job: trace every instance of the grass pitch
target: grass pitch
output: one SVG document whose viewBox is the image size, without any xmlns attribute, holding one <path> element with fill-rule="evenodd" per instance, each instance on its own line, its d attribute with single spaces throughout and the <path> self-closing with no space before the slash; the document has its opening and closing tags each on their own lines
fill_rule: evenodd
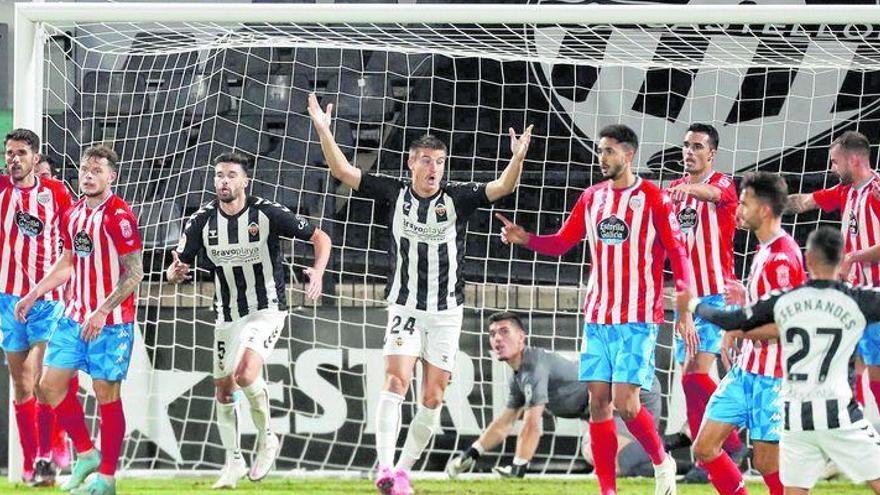
<svg viewBox="0 0 880 495">
<path fill-rule="evenodd" d="M 184 477 L 164 480 L 120 479 L 117 488 L 119 494 L 156 495 L 215 495 L 222 493 L 299 494 L 334 495 L 363 494 L 376 493 L 371 482 L 367 480 L 310 479 L 270 478 L 259 483 L 242 482 L 234 492 L 218 492 L 210 489 L 214 478 L 202 477 Z M 534 476 L 523 480 L 503 480 L 489 479 L 467 480 L 416 480 L 414 484 L 417 495 L 464 494 L 497 495 L 580 495 L 596 494 L 599 490 L 594 479 L 550 479 Z M 870 490 L 865 486 L 842 482 L 823 482 L 811 493 L 829 495 L 869 494 Z M 652 495 L 654 488 L 653 479 L 622 479 L 617 484 L 620 495 Z M 53 494 L 62 493 L 57 489 L 34 489 L 2 481 L 0 485 L 0 494 Z M 710 485 L 678 485 L 678 493 L 682 495 L 702 495 L 715 493 Z M 749 493 L 753 495 L 768 494 L 765 486 L 758 481 L 748 482 Z"/>
</svg>

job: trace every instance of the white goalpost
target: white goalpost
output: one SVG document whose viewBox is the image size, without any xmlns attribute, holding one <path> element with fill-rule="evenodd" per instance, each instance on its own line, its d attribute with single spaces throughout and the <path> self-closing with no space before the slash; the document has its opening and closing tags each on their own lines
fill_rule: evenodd
<svg viewBox="0 0 880 495">
<path fill-rule="evenodd" d="M 129 475 L 203 472 L 223 465 L 210 375 L 213 346 L 212 281 L 201 273 L 191 285 L 171 286 L 162 277 L 186 217 L 214 195 L 208 162 L 222 151 L 241 150 L 254 160 L 253 194 L 275 200 L 310 218 L 333 237 L 334 251 L 320 303 L 306 302 L 300 274 L 312 251 L 299 242 L 286 242 L 291 308 L 287 328 L 266 366 L 274 427 L 284 438 L 278 471 L 364 472 L 372 469 L 375 403 L 383 378 L 385 231 L 374 221 L 372 205 L 330 178 L 306 110 L 306 96 L 315 91 L 323 105 L 335 103 L 335 137 L 351 161 L 364 171 L 405 176 L 408 141 L 429 131 L 449 143 L 449 179 L 486 182 L 498 176 L 510 155 L 506 129 L 537 125 L 519 190 L 494 206 L 532 231 L 555 232 L 581 191 L 600 178 L 592 143 L 601 126 L 624 122 L 639 133 L 638 173 L 663 184 L 682 174 L 680 140 L 693 121 L 714 124 L 721 135 L 717 166 L 728 174 L 760 169 L 783 173 L 794 191 L 808 192 L 828 185 L 825 147 L 844 129 L 862 130 L 875 143 L 880 132 L 880 6 L 694 5 L 585 5 L 84 3 L 50 2 L 15 5 L 13 125 L 37 130 L 45 142 L 45 152 L 61 161 L 66 178 L 74 179 L 80 151 L 93 143 L 110 142 L 122 158 L 116 191 L 136 210 L 144 240 L 147 275 L 138 295 L 138 331 L 129 378 L 122 389 L 128 428 L 121 469 Z M 557 260 L 502 245 L 490 210 L 479 210 L 468 226 L 465 325 L 440 429 L 417 469 L 436 472 L 450 454 L 469 445 L 504 405 L 510 368 L 493 360 L 483 327 L 487 315 L 500 310 L 521 311 L 530 329 L 530 344 L 578 355 L 588 257 L 583 245 Z M 568 474 L 587 472 L 579 449 L 584 426 L 573 420 L 547 421 L 532 471 Z M 663 432 L 677 432 L 686 421 L 677 367 L 671 360 L 671 325 L 665 326 L 657 349 L 657 370 L 664 396 Z M 785 217 L 799 241 L 828 215 Z M 10 480 L 19 480 L 21 465 L 14 420 L 9 423 Z M 756 242 L 743 232 L 737 233 L 737 272 L 741 276 Z M 485 463 L 508 463 L 515 444 L 509 442 Z M 87 416 L 95 423 L 94 396 L 84 394 Z M 411 393 L 404 412 L 405 425 L 414 410 Z M 245 431 L 244 447 L 253 445 L 253 432 Z"/>
</svg>

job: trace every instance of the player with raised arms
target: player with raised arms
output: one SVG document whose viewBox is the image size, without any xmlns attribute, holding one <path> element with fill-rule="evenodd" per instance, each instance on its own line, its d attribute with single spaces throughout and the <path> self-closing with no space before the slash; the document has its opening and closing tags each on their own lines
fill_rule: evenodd
<svg viewBox="0 0 880 495">
<path fill-rule="evenodd" d="M 381 493 L 400 495 L 412 493 L 408 472 L 420 457 L 433 435 L 434 425 L 439 422 L 444 393 L 454 368 L 463 318 L 464 282 L 462 267 L 464 261 L 466 228 L 471 213 L 513 192 L 518 183 L 531 136 L 530 125 L 518 139 L 512 127 L 510 133 L 511 159 L 499 178 L 486 184 L 443 182 L 447 159 L 447 146 L 433 135 L 423 135 L 411 143 L 408 163 L 412 178 L 403 179 L 365 173 L 350 164 L 337 144 L 331 130 L 332 104 L 322 109 L 313 93 L 309 98 L 308 110 L 321 141 L 322 149 L 332 175 L 346 185 L 376 202 L 376 211 L 383 219 L 391 237 L 391 266 L 385 294 L 389 303 L 384 349 L 385 363 L 385 380 L 376 411 L 376 443 L 379 472 L 376 484 Z M 418 359 L 423 364 L 423 380 L 418 410 L 411 422 L 400 460 L 393 466 L 395 449 L 400 429 L 402 402 L 409 387 Z"/>
</svg>

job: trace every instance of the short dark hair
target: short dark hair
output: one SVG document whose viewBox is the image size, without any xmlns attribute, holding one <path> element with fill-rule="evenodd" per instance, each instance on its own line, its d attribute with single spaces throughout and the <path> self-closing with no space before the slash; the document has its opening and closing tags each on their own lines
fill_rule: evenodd
<svg viewBox="0 0 880 495">
<path fill-rule="evenodd" d="M 844 246 L 844 241 L 838 229 L 827 226 L 821 226 L 809 234 L 807 241 L 807 247 L 808 251 L 818 253 L 822 258 L 824 264 L 831 266 L 839 264 L 842 258 Z"/>
<path fill-rule="evenodd" d="M 40 138 L 36 133 L 28 129 L 22 128 L 16 128 L 6 134 L 4 144 L 11 140 L 16 141 L 26 142 L 31 149 L 33 153 L 39 153 L 40 149 Z"/>
<path fill-rule="evenodd" d="M 49 167 L 50 175 L 55 176 L 58 172 L 59 167 L 59 163 L 57 159 L 47 154 L 41 155 L 40 162 L 46 162 Z"/>
<path fill-rule="evenodd" d="M 496 323 L 502 321 L 511 321 L 515 323 L 523 332 L 526 332 L 526 328 L 519 316 L 515 313 L 510 311 L 503 311 L 491 314 L 488 318 L 488 324 Z"/>
<path fill-rule="evenodd" d="M 622 124 L 612 124 L 601 129 L 599 133 L 599 138 L 610 138 L 615 139 L 618 143 L 627 145 L 635 151 L 638 149 L 638 137 L 634 130 L 627 126 Z"/>
<path fill-rule="evenodd" d="M 774 216 L 778 217 L 782 215 L 786 206 L 788 194 L 788 189 L 787 184 L 781 175 L 762 171 L 750 172 L 744 175 L 741 186 L 742 191 L 749 187 L 760 201 L 770 206 L 773 212 Z"/>
<path fill-rule="evenodd" d="M 834 140 L 831 147 L 840 146 L 841 150 L 846 154 L 859 154 L 867 157 L 870 156 L 870 143 L 866 136 L 859 132 L 855 131 L 846 131 Z"/>
<path fill-rule="evenodd" d="M 221 163 L 232 163 L 239 164 L 247 177 L 251 177 L 251 163 L 248 157 L 242 153 L 234 151 L 229 151 L 216 156 L 212 162 L 213 165 L 216 166 Z"/>
<path fill-rule="evenodd" d="M 701 123 L 692 123 L 687 130 L 688 132 L 701 133 L 706 134 L 709 138 L 710 145 L 713 150 L 717 150 L 719 142 L 719 135 L 717 129 L 713 126 L 709 124 Z"/>
<path fill-rule="evenodd" d="M 444 152 L 448 152 L 448 148 L 444 142 L 432 134 L 425 134 L 410 142 L 409 151 L 412 155 L 416 149 L 422 148 L 434 150 L 439 150 Z"/>
<path fill-rule="evenodd" d="M 102 143 L 88 147 L 83 153 L 81 159 L 81 164 L 91 159 L 96 159 L 105 158 L 112 170 L 116 171 L 118 167 L 117 166 L 119 159 L 118 155 L 111 146 Z"/>
</svg>

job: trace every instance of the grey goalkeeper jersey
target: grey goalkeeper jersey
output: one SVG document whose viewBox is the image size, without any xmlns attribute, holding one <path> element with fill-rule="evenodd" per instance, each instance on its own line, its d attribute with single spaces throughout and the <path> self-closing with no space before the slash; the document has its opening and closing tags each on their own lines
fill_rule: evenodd
<svg viewBox="0 0 880 495">
<path fill-rule="evenodd" d="M 579 381 L 578 364 L 554 352 L 532 347 L 526 347 L 523 352 L 523 358 L 520 368 L 514 374 L 510 381 L 510 390 L 507 407 L 516 409 L 544 404 L 547 410 L 557 417 L 566 418 L 588 418 L 588 398 L 586 384 Z"/>
</svg>

